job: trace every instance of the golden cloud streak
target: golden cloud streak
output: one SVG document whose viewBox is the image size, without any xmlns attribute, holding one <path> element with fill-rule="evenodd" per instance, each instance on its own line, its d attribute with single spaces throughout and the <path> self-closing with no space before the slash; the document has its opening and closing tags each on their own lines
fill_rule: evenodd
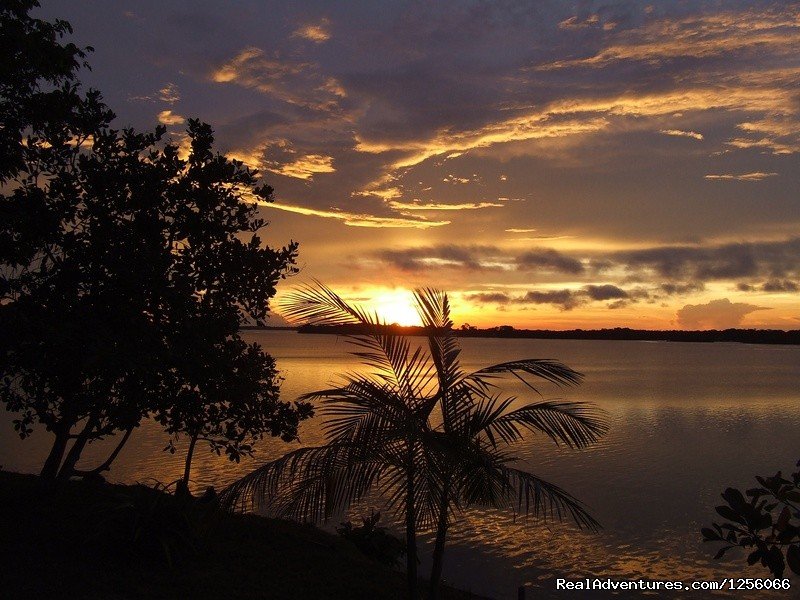
<svg viewBox="0 0 800 600">
<path fill-rule="evenodd" d="M 488 125 L 482 129 L 454 134 L 440 134 L 433 140 L 399 144 L 366 141 L 357 137 L 357 151 L 372 153 L 380 153 L 392 150 L 405 150 L 412 154 L 396 162 L 391 166 L 396 169 L 414 166 L 433 156 L 454 152 L 463 152 L 477 148 L 486 147 L 499 143 L 564 136 L 600 131 L 609 125 L 607 119 L 600 117 L 582 121 L 575 120 L 567 122 L 557 123 L 551 121 L 551 115 L 539 113 L 528 117 L 519 118 Z"/>
<path fill-rule="evenodd" d="M 769 177 L 777 176 L 779 173 L 771 172 L 750 172 L 752 173 L 736 174 L 709 174 L 704 176 L 705 179 L 712 180 L 727 180 L 746 181 L 755 182 L 760 181 Z"/>
<path fill-rule="evenodd" d="M 784 143 L 769 137 L 764 137 L 759 139 L 743 138 L 734 138 L 725 142 L 725 145 L 738 149 L 759 148 L 767 150 L 772 154 L 778 155 L 791 154 L 800 152 L 800 144 L 796 143 Z"/>
<path fill-rule="evenodd" d="M 405 228 L 426 229 L 450 224 L 450 221 L 435 221 L 389 217 L 382 217 L 360 213 L 353 213 L 336 210 L 322 210 L 275 202 L 267 202 L 253 197 L 249 199 L 260 206 L 305 215 L 340 220 L 344 225 L 356 227 L 385 228 Z"/>
<path fill-rule="evenodd" d="M 421 211 L 450 210 L 450 211 L 467 210 L 471 210 L 496 207 L 502 207 L 505 205 L 498 203 L 487 202 L 473 203 L 461 203 L 457 204 L 435 203 L 425 204 L 410 202 L 389 201 L 389 206 L 394 209 L 398 210 Z"/>
<path fill-rule="evenodd" d="M 611 63 L 624 60 L 653 61 L 683 57 L 704 58 L 757 48 L 761 54 L 765 45 L 784 54 L 800 41 L 800 13 L 789 11 L 785 13 L 762 14 L 744 13 L 738 14 L 728 13 L 675 20 L 661 20 L 637 29 L 619 35 L 620 42 L 607 47 L 592 57 L 580 59 L 561 60 L 537 66 L 536 70 L 546 71 L 574 67 L 599 68 Z"/>
<path fill-rule="evenodd" d="M 276 166 L 266 166 L 267 169 L 276 173 L 287 176 L 305 180 L 312 179 L 315 174 L 322 173 L 331 173 L 336 171 L 333 165 L 333 158 L 328 156 L 313 154 L 303 156 L 292 162 Z"/>
<path fill-rule="evenodd" d="M 602 99 L 572 99 L 555 102 L 542 110 L 487 125 L 479 129 L 455 133 L 444 131 L 429 140 L 396 143 L 364 140 L 358 136 L 356 149 L 362 152 L 379 153 L 390 151 L 406 151 L 409 155 L 391 164 L 393 169 L 412 167 L 431 157 L 452 152 L 463 152 L 502 143 L 548 138 L 557 138 L 595 133 L 611 127 L 610 117 L 665 117 L 680 112 L 685 113 L 709 110 L 758 111 L 792 115 L 797 110 L 793 91 L 779 88 L 731 88 L 721 92 L 716 86 L 659 93 L 634 95 L 628 94 Z"/>
</svg>

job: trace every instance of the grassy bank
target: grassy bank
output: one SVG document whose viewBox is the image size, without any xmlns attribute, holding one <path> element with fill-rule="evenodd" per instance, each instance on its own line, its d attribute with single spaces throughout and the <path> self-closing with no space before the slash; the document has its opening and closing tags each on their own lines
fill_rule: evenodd
<svg viewBox="0 0 800 600">
<path fill-rule="evenodd" d="M 5 598 L 229 598 L 404 598 L 404 575 L 369 560 L 345 540 L 310 526 L 249 515 L 230 515 L 208 508 L 192 509 L 189 516 L 173 497 L 133 486 L 68 482 L 56 487 L 46 486 L 35 476 L 0 472 L 0 547 L 5 564 L 0 571 L 0 589 Z M 469 594 L 447 588 L 443 597 L 454 599 L 475 598 Z"/>
</svg>

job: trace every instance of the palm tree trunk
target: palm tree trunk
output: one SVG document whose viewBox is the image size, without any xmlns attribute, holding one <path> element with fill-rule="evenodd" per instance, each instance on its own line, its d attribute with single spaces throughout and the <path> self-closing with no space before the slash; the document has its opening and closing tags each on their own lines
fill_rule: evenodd
<svg viewBox="0 0 800 600">
<path fill-rule="evenodd" d="M 445 548 L 446 537 L 448 525 L 449 491 L 448 486 L 445 486 L 440 503 L 435 543 L 432 560 L 432 565 L 429 586 L 429 600 L 435 600 L 438 596 L 443 563 L 443 556 Z"/>
<path fill-rule="evenodd" d="M 416 600 L 418 596 L 417 559 L 416 534 L 415 499 L 414 471 L 413 458 L 413 444 L 411 444 L 409 450 L 407 473 L 406 508 L 406 543 L 408 596 L 409 600 Z"/>
</svg>

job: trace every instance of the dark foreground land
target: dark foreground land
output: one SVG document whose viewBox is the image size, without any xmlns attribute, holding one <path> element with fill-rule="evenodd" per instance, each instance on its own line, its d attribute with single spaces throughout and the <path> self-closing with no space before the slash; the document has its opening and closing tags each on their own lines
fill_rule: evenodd
<svg viewBox="0 0 800 600">
<path fill-rule="evenodd" d="M 0 550 L 5 565 L 0 570 L 0 596 L 7 598 L 80 598 L 113 599 L 136 598 L 349 599 L 405 598 L 404 575 L 367 559 L 347 541 L 313 527 L 251 515 L 231 515 L 195 502 L 190 510 L 173 497 L 144 487 L 75 482 L 66 482 L 56 488 L 45 486 L 39 477 L 0 472 Z M 477 598 L 459 590 L 445 589 L 442 597 L 452 599 Z"/>
</svg>

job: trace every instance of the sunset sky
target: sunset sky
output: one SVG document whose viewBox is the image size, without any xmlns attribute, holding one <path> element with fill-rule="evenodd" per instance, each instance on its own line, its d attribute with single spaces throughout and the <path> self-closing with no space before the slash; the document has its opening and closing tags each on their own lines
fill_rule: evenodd
<svg viewBox="0 0 800 600">
<path fill-rule="evenodd" d="M 628 326 L 638 328 L 800 327 L 800 2 L 589 1 L 315 2 L 44 2 L 38 16 L 70 20 L 76 43 L 95 47 L 82 81 L 101 90 L 118 117 L 116 125 L 151 129 L 159 120 L 179 143 L 187 117 L 199 117 L 214 126 L 220 150 L 259 169 L 276 191 L 276 203 L 261 210 L 271 224 L 263 235 L 271 245 L 300 241 L 300 283 L 316 277 L 351 299 L 373 300 L 389 321 L 409 322 L 407 289 L 430 285 L 450 291 L 457 323 L 543 328 Z"/>
</svg>

